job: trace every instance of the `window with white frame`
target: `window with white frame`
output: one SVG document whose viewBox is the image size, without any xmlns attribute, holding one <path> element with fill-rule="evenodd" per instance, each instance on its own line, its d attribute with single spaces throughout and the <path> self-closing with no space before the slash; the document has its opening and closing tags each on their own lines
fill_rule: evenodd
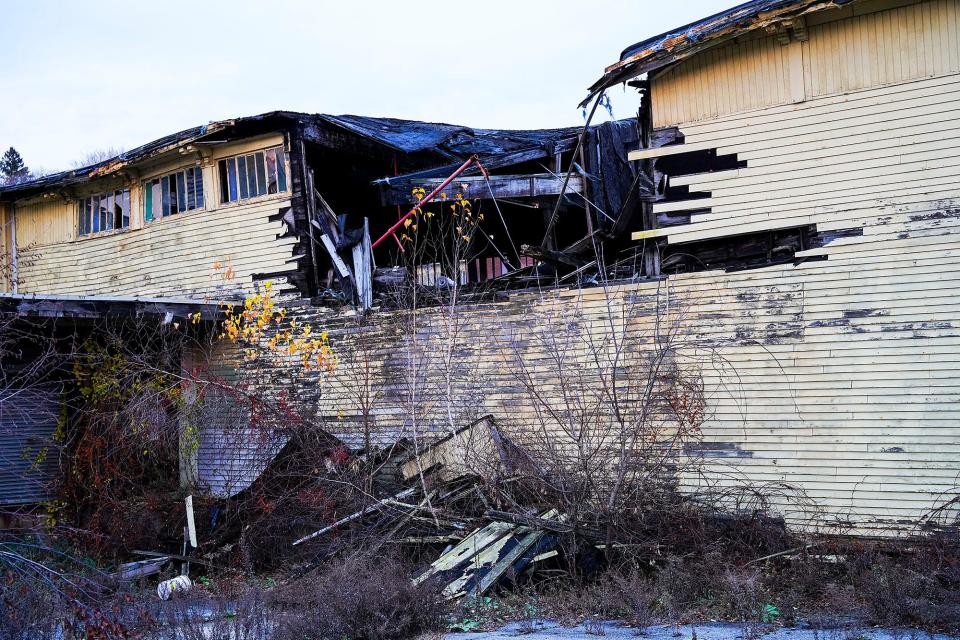
<svg viewBox="0 0 960 640">
<path fill-rule="evenodd" d="M 78 236 L 84 236 L 100 232 L 124 229 L 130 226 L 130 193 L 128 189 L 124 189 L 99 194 L 79 199 L 78 204 Z"/>
<path fill-rule="evenodd" d="M 144 185 L 144 220 L 148 222 L 175 214 L 204 208 L 204 194 L 202 172 L 199 167 L 192 167 L 146 181 Z"/>
<path fill-rule="evenodd" d="M 222 159 L 218 163 L 220 194 L 221 203 L 229 203 L 265 195 L 279 193 L 287 191 L 286 158 L 282 146 L 253 153 Z"/>
</svg>

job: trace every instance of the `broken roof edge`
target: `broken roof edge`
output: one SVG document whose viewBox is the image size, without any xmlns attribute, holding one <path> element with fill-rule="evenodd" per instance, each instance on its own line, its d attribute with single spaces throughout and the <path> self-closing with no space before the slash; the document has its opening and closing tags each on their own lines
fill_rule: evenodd
<svg viewBox="0 0 960 640">
<path fill-rule="evenodd" d="M 177 297 L 120 296 L 96 295 L 65 295 L 34 293 L 24 294 L 0 292 L 0 312 L 24 316 L 76 318 L 91 318 L 95 317 L 160 315 L 184 319 L 191 315 L 199 313 L 202 320 L 215 320 L 222 316 L 225 309 L 242 303 L 234 300 L 212 301 Z"/>
<path fill-rule="evenodd" d="M 291 111 L 276 110 L 260 114 L 209 122 L 208 124 L 190 128 L 164 136 L 113 157 L 91 165 L 53 173 L 30 180 L 0 187 L 0 202 L 6 196 L 23 197 L 20 193 L 35 192 L 42 193 L 47 190 L 84 183 L 97 178 L 113 175 L 134 164 L 145 161 L 241 124 L 274 119 L 299 120 L 310 115 Z"/>
<path fill-rule="evenodd" d="M 603 75 L 589 87 L 587 97 L 580 103 L 581 108 L 607 88 L 687 58 L 734 38 L 786 19 L 830 9 L 840 8 L 862 0 L 750 0 L 750 1 L 644 40 L 622 50 L 619 61 L 606 67 Z"/>
<path fill-rule="evenodd" d="M 214 121 L 167 135 L 98 163 L 74 169 L 54 173 L 34 179 L 0 187 L 0 201 L 28 197 L 122 173 L 124 169 L 194 143 L 200 143 L 210 137 L 255 123 L 273 123 L 262 132 L 297 126 L 323 125 L 332 127 L 402 153 L 433 152 L 445 158 L 453 158 L 474 153 L 497 157 L 523 150 L 538 148 L 550 148 L 579 133 L 579 127 L 531 129 L 488 129 L 438 122 L 429 122 L 396 118 L 299 112 L 286 110 L 275 110 L 255 115 Z M 218 139 L 210 142 L 226 142 Z"/>
</svg>

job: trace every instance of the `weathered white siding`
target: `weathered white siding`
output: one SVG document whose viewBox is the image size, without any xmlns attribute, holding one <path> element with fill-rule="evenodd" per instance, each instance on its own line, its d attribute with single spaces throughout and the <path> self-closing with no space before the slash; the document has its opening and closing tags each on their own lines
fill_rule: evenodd
<svg viewBox="0 0 960 640">
<path fill-rule="evenodd" d="M 254 274 L 280 274 L 297 269 L 294 251 L 297 238 L 289 234 L 281 214 L 291 206 L 289 192 L 264 196 L 238 203 L 222 202 L 216 167 L 218 159 L 284 144 L 284 135 L 271 134 L 232 143 L 225 143 L 208 150 L 209 157 L 203 160 L 193 155 L 175 153 L 143 163 L 136 179 L 113 177 L 102 178 L 65 193 L 52 193 L 10 205 L 16 225 L 19 288 L 21 293 L 91 295 L 189 296 L 206 298 L 252 291 Z M 143 181 L 186 168 L 200 167 L 203 176 L 204 208 L 146 221 Z M 78 236 L 78 198 L 95 192 L 129 188 L 131 205 L 129 228 Z M 290 177 L 289 165 L 284 168 Z"/>
<path fill-rule="evenodd" d="M 390 442 L 400 433 L 442 431 L 488 412 L 509 426 L 541 428 L 544 416 L 521 382 L 520 366 L 539 381 L 539 391 L 559 408 L 559 376 L 597 370 L 584 348 L 620 332 L 632 336 L 624 371 L 640 372 L 656 331 L 656 320 L 678 327 L 684 360 L 703 369 L 709 405 L 701 452 L 712 471 L 705 479 L 721 484 L 772 482 L 791 487 L 811 502 L 780 505 L 795 522 L 834 532 L 888 533 L 913 531 L 935 507 L 960 491 L 960 162 L 955 157 L 960 141 L 960 77 L 953 74 L 682 126 L 688 146 L 736 155 L 748 165 L 738 170 L 673 178 L 694 191 L 710 191 L 709 199 L 656 205 L 655 210 L 710 208 L 687 224 L 638 235 L 665 237 L 673 244 L 811 224 L 818 230 L 843 232 L 841 237 L 797 256 L 826 259 L 731 273 L 707 272 L 668 276 L 665 282 L 623 284 L 614 288 L 513 293 L 507 302 L 419 311 L 415 321 L 380 311 L 364 322 L 305 305 L 294 314 L 318 328 L 329 328 L 342 365 L 328 380 L 292 382 L 288 371 L 260 361 L 240 376 L 274 390 L 315 388 L 317 395 L 298 406 L 355 445 L 362 441 L 363 397 L 369 398 L 370 430 L 377 441 Z M 551 343 L 564 351 L 563 367 L 557 365 Z"/>
<path fill-rule="evenodd" d="M 183 366 L 199 378 L 209 382 L 202 397 L 191 396 L 190 408 L 183 415 L 181 442 L 186 458 L 183 462 L 191 467 L 190 479 L 199 490 L 221 497 L 231 496 L 247 488 L 261 473 L 286 442 L 282 425 L 276 424 L 276 415 L 266 411 L 267 418 L 256 418 L 251 410 L 251 399 L 247 394 L 256 391 L 261 380 L 258 374 L 242 377 L 243 357 L 236 346 L 226 342 L 216 342 L 205 347 L 194 345 L 185 350 Z"/>
<path fill-rule="evenodd" d="M 388 444 L 403 435 L 427 438 L 489 412 L 510 433 L 549 431 L 564 439 L 564 420 L 579 423 L 566 400 L 575 395 L 573 411 L 610 411 L 598 380 L 614 370 L 609 349 L 597 361 L 595 345 L 623 344 L 617 366 L 620 383 L 643 385 L 647 357 L 664 331 L 673 331 L 680 363 L 703 373 L 708 406 L 701 444 L 694 451 L 706 464 L 707 475 L 688 478 L 728 487 L 777 485 L 771 495 L 788 486 L 791 499 L 777 504 L 794 523 L 831 532 L 888 534 L 914 531 L 946 496 L 956 495 L 960 465 L 960 313 L 960 239 L 920 219 L 903 223 L 900 238 L 828 247 L 829 260 L 732 273 L 710 272 L 670 276 L 663 282 L 619 283 L 612 287 L 511 293 L 502 303 L 421 309 L 414 315 L 380 311 L 365 320 L 306 305 L 292 311 L 298 320 L 329 331 L 341 365 L 330 375 L 295 379 L 288 364 L 268 358 L 238 366 L 237 378 L 263 399 L 293 390 L 302 396 L 289 401 L 304 415 L 356 446 L 362 445 L 365 414 L 373 441 Z M 222 428 L 215 423 L 200 452 L 209 475 L 222 456 L 229 474 L 243 476 L 230 460 L 247 460 L 251 470 L 261 468 L 262 440 L 250 438 L 247 451 L 220 452 L 216 443 Z"/>
<path fill-rule="evenodd" d="M 808 225 L 828 235 L 825 246 L 798 252 L 796 258 L 817 260 L 730 274 L 704 273 L 669 278 L 672 287 L 700 298 L 716 324 L 707 333 L 752 326 L 782 332 L 778 338 L 721 347 L 723 366 L 709 378 L 715 393 L 705 438 L 734 446 L 740 457 L 728 460 L 753 480 L 778 480 L 801 487 L 825 512 L 822 521 L 859 531 L 911 528 L 925 512 L 960 492 L 960 165 L 960 47 L 958 43 L 958 6 L 956 0 L 933 0 L 809 26 L 809 41 L 803 43 L 804 100 L 769 100 L 769 108 L 745 110 L 730 101 L 690 107 L 671 91 L 695 92 L 694 85 L 674 86 L 666 74 L 657 121 L 679 125 L 687 151 L 711 150 L 747 163 L 738 169 L 669 177 L 671 183 L 707 197 L 655 204 L 655 213 L 694 211 L 689 223 L 633 234 L 640 242 L 660 237 L 675 245 Z M 711 56 L 690 60 L 690 66 L 722 83 L 723 68 L 709 67 Z M 777 77 L 756 72 L 746 82 L 777 84 Z"/>
<path fill-rule="evenodd" d="M 291 260 L 295 238 L 277 239 L 285 230 L 284 222 L 271 220 L 289 201 L 274 201 L 177 215 L 147 224 L 142 228 L 106 235 L 21 249 L 20 257 L 21 291 L 48 294 L 174 296 L 210 297 L 241 287 L 251 290 L 251 274 L 292 270 L 297 266 Z M 236 274 L 226 281 L 222 275 L 227 266 L 232 267 Z"/>
<path fill-rule="evenodd" d="M 845 9 L 828 11 L 808 16 L 807 40 L 781 45 L 773 35 L 750 34 L 736 41 L 710 49 L 654 76 L 652 96 L 655 126 L 664 126 L 694 122 L 868 88 L 960 72 L 960 0 L 888 1 L 859 2 Z"/>
</svg>

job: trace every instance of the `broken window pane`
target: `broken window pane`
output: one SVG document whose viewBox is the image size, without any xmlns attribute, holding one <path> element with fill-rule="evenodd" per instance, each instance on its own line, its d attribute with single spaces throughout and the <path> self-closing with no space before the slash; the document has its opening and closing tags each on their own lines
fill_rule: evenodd
<svg viewBox="0 0 960 640">
<path fill-rule="evenodd" d="M 224 203 L 229 202 L 229 193 L 227 187 L 228 182 L 226 164 L 225 159 L 218 162 L 218 167 L 221 202 Z"/>
<path fill-rule="evenodd" d="M 192 168 L 185 171 L 186 180 L 186 210 L 193 210 L 196 206 L 195 187 L 194 176 L 194 169 Z"/>
<path fill-rule="evenodd" d="M 276 155 L 276 150 L 272 149 L 265 152 L 266 174 L 267 193 L 273 194 L 277 192 Z"/>
<path fill-rule="evenodd" d="M 170 203 L 169 208 L 164 211 L 165 215 L 172 215 L 178 212 L 178 192 L 179 174 L 170 174 Z"/>
<path fill-rule="evenodd" d="M 285 154 L 282 149 L 278 148 L 276 153 L 277 161 L 278 185 L 278 192 L 287 192 L 286 180 Z"/>
<path fill-rule="evenodd" d="M 183 212 L 187 210 L 185 175 L 183 171 L 176 174 L 177 182 L 177 198 L 173 213 Z"/>
<path fill-rule="evenodd" d="M 103 206 L 104 221 L 103 224 L 106 230 L 111 230 L 114 228 L 115 216 L 115 193 L 108 193 L 106 199 L 102 202 Z"/>
<path fill-rule="evenodd" d="M 86 198 L 82 200 L 78 201 L 78 235 L 82 236 L 89 232 L 88 223 L 89 225 L 89 202 Z"/>
<path fill-rule="evenodd" d="M 204 209 L 204 196 L 202 170 L 198 167 L 194 167 L 196 199 L 195 203 L 196 209 Z"/>
<path fill-rule="evenodd" d="M 162 209 L 162 186 L 160 180 L 158 179 L 152 183 L 153 200 L 154 206 L 152 219 L 159 219 L 163 216 Z"/>
<path fill-rule="evenodd" d="M 234 201 L 238 199 L 237 172 L 235 159 L 229 159 L 227 162 L 227 168 L 229 180 L 229 191 L 230 201 Z"/>
<path fill-rule="evenodd" d="M 125 228 L 129 227 L 130 221 L 130 194 L 129 190 L 122 190 L 124 191 L 118 192 L 121 204 L 121 211 L 120 228 Z"/>
<path fill-rule="evenodd" d="M 247 172 L 247 179 L 248 189 L 250 197 L 254 197 L 261 194 L 258 192 L 257 187 L 255 167 L 255 155 L 249 155 L 245 157 Z"/>
<path fill-rule="evenodd" d="M 161 187 L 161 206 L 160 217 L 168 215 L 170 206 L 170 176 L 165 176 L 160 179 Z"/>
<path fill-rule="evenodd" d="M 257 194 L 261 195 L 266 193 L 266 182 L 264 160 L 264 154 L 261 152 L 256 154 L 256 167 L 257 189 Z"/>
<path fill-rule="evenodd" d="M 239 195 L 240 199 L 245 199 L 249 197 L 248 183 L 246 177 L 246 158 L 242 156 L 237 158 L 238 171 L 240 176 L 239 185 Z"/>
</svg>

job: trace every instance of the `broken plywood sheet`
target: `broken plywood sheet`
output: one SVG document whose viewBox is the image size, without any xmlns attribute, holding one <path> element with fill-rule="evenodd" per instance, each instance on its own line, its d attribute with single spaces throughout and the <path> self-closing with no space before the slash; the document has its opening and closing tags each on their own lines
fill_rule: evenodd
<svg viewBox="0 0 960 640">
<path fill-rule="evenodd" d="M 549 536 L 543 531 L 520 525 L 496 521 L 470 534 L 452 549 L 440 557 L 422 574 L 413 581 L 418 584 L 430 579 L 434 579 L 445 585 L 442 594 L 451 600 L 468 594 L 481 595 L 487 591 L 510 571 L 518 572 L 526 566 L 532 557 L 545 551 L 556 542 L 554 536 Z M 558 516 L 555 510 L 542 516 L 549 519 Z"/>
<path fill-rule="evenodd" d="M 479 475 L 483 477 L 492 477 L 503 471 L 505 456 L 502 437 L 495 424 L 492 416 L 488 415 L 440 439 L 412 456 L 401 468 L 404 479 L 409 480 L 421 473 L 433 469 L 440 481 L 449 481 L 465 475 Z"/>
</svg>

